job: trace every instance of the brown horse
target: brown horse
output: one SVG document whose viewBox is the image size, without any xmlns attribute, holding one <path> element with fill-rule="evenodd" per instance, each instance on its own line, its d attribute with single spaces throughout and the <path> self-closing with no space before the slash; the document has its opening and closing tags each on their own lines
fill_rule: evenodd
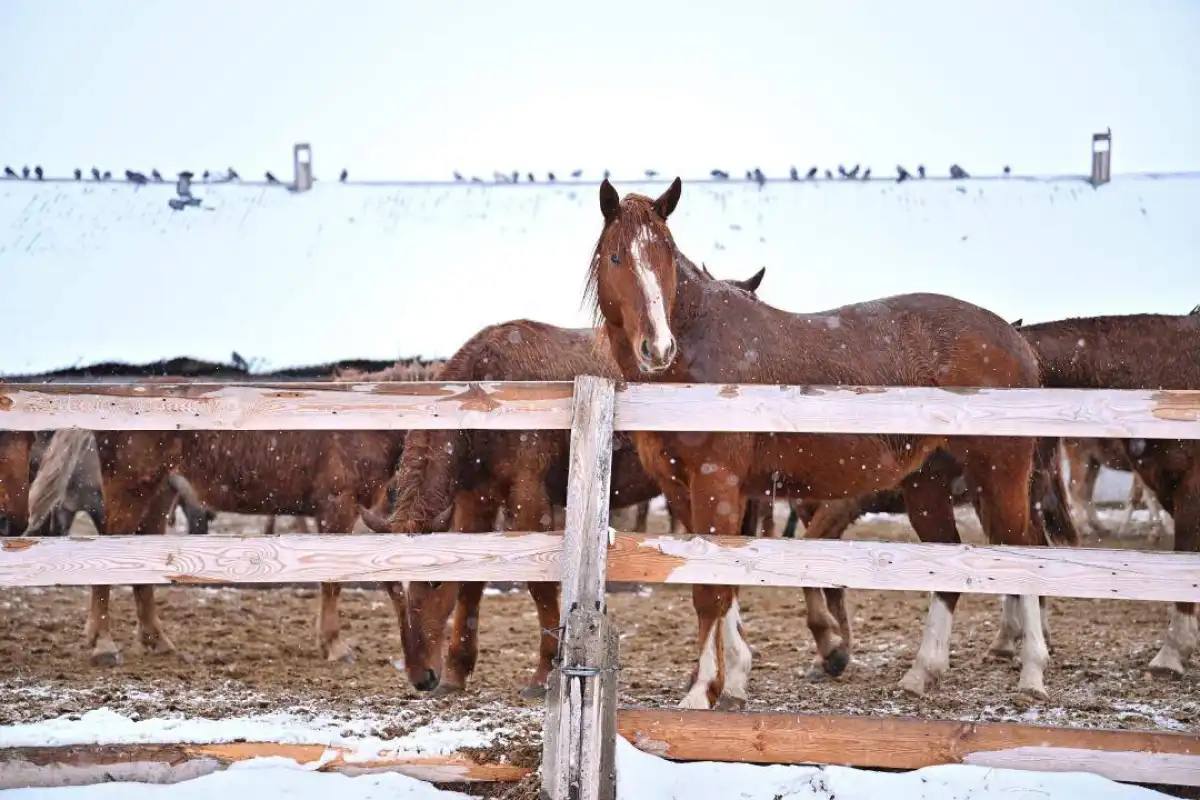
<svg viewBox="0 0 1200 800">
<path fill-rule="evenodd" d="M 506 510 L 512 528 L 523 531 L 551 531 L 554 507 L 566 504 L 569 457 L 569 431 L 413 430 L 408 434 L 398 470 L 389 485 L 391 512 L 385 521 L 371 509 L 359 509 L 364 522 L 375 530 L 410 534 L 435 531 L 482 532 L 493 530 L 498 511 Z M 566 329 L 534 321 L 520 320 L 488 326 L 469 339 L 448 361 L 439 379 L 445 381 L 567 381 L 586 373 L 618 378 L 616 368 L 598 346 L 593 330 Z M 443 694 L 462 691 L 477 662 L 479 609 L 485 583 L 412 581 L 404 585 L 404 615 L 401 625 L 407 675 L 415 689 Z M 531 679 L 521 692 L 527 699 L 541 696 L 557 650 L 559 624 L 558 583 L 532 581 L 527 587 L 536 605 L 541 634 L 538 662 Z M 643 470 L 628 435 L 614 435 L 611 504 L 618 508 L 646 502 L 662 491 Z M 764 269 L 748 280 L 724 282 L 731 290 L 749 295 L 758 288 Z M 448 650 L 443 657 L 447 619 L 454 614 Z M 703 281 L 716 281 L 701 272 Z"/>
<path fill-rule="evenodd" d="M 1024 326 L 1020 332 L 1035 346 L 1040 356 L 1047 386 L 1065 388 L 1168 390 L 1200 390 L 1200 314 L 1185 315 L 1147 314 L 1075 318 Z M 1131 465 L 1175 522 L 1175 552 L 1200 552 L 1200 440 L 1123 439 Z M 1168 630 L 1162 647 L 1149 666 L 1153 674 L 1182 675 L 1187 660 L 1200 643 L 1195 603 L 1172 604 Z"/>
<path fill-rule="evenodd" d="M 29 466 L 30 452 L 34 442 L 33 432 L 8 431 L 0 430 L 0 536 L 18 536 L 24 533 L 28 524 Z"/>
<path fill-rule="evenodd" d="M 1069 467 L 1069 484 L 1073 503 L 1077 512 L 1084 516 L 1084 527 L 1094 535 L 1100 535 L 1103 530 L 1093 498 L 1101 467 L 1133 474 L 1125 515 L 1115 534 L 1120 539 L 1130 526 L 1135 508 L 1143 500 L 1150 511 L 1154 526 L 1150 538 L 1151 543 L 1157 541 L 1159 535 L 1166 527 L 1163 520 L 1163 510 L 1152 491 L 1147 490 L 1143 481 L 1134 469 L 1123 440 L 1096 438 L 1068 439 L 1063 438 L 1062 442 Z"/>
<path fill-rule="evenodd" d="M 678 177 L 658 199 L 632 194 L 622 199 L 606 179 L 598 192 L 603 225 L 591 259 L 588 284 L 603 337 L 626 380 L 765 384 L 1038 387 L 1038 362 L 1030 345 L 1003 319 L 973 304 L 934 294 L 901 295 L 813 314 L 790 314 L 704 276 L 681 255 L 666 222 L 681 197 Z M 658 481 L 677 515 L 693 533 L 735 535 L 746 499 L 779 488 L 801 497 L 837 499 L 901 485 L 913 527 L 924 541 L 959 542 L 948 492 L 920 470 L 927 456 L 940 446 L 962 465 L 969 488 L 976 492 L 982 525 L 991 543 L 1042 545 L 1031 523 L 1028 498 L 1035 442 L 1027 437 L 1005 437 L 636 432 L 633 437 L 644 468 Z M 744 704 L 752 654 L 741 635 L 736 586 L 693 586 L 693 599 L 699 620 L 698 663 L 682 707 Z M 948 668 L 949 638 L 957 593 L 940 593 L 933 596 L 920 651 L 900 686 L 919 696 L 932 687 Z M 1044 668 L 1048 660 L 1037 596 L 1023 596 L 1019 604 L 1025 629 L 1019 689 L 1044 698 Z M 837 672 L 846 655 L 832 631 L 818 647 Z"/>
<path fill-rule="evenodd" d="M 356 520 L 358 505 L 376 503 L 398 459 L 404 432 L 306 431 L 264 432 L 233 432 L 81 431 L 66 429 L 54 433 L 31 491 L 35 519 L 49 512 L 38 503 L 51 507 L 61 502 L 77 465 L 93 439 L 103 475 L 105 513 L 100 533 L 162 534 L 178 483 L 170 480 L 176 474 L 186 479 L 206 507 L 237 513 L 315 515 L 320 532 L 350 532 Z M 118 664 L 121 656 L 109 630 L 109 586 L 94 586 L 86 633 L 94 664 Z M 341 637 L 337 606 L 340 584 L 322 584 L 319 636 L 320 651 L 329 661 L 351 661 L 354 654 Z M 134 586 L 141 642 L 150 652 L 173 653 L 178 650 L 162 630 L 155 608 L 152 585 Z"/>
</svg>

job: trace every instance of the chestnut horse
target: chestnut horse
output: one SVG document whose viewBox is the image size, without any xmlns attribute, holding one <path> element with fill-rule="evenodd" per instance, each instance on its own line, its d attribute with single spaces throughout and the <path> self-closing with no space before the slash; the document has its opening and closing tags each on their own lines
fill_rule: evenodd
<svg viewBox="0 0 1200 800">
<path fill-rule="evenodd" d="M 0 430 L 0 536 L 18 536 L 24 533 L 28 524 L 29 468 L 30 452 L 34 442 L 34 434 L 30 432 Z"/>
<path fill-rule="evenodd" d="M 551 531 L 554 507 L 566 505 L 570 431 L 414 430 L 409 432 L 399 466 L 387 489 L 391 500 L 390 517 L 382 519 L 370 508 L 359 509 L 364 522 L 376 531 L 414 534 L 435 531 L 482 532 L 492 531 L 498 512 L 505 510 L 511 528 L 522 531 Z M 584 373 L 620 377 L 590 329 L 572 330 L 526 319 L 488 326 L 471 337 L 448 361 L 438 379 L 445 381 L 568 381 Z M 485 584 L 481 582 L 440 582 L 414 581 L 405 583 L 401 630 L 407 676 L 415 689 L 446 694 L 462 691 L 477 662 L 479 609 Z M 530 582 L 527 586 L 537 608 L 541 637 L 537 666 L 521 694 L 527 698 L 541 697 L 558 648 L 559 585 L 552 582 Z M 610 503 L 617 508 L 648 502 L 662 491 L 643 470 L 628 435 L 614 434 Z M 730 291 L 750 295 L 758 288 L 764 269 L 748 280 L 725 282 Z M 448 650 L 443 656 L 447 621 L 454 614 Z M 700 280 L 716 281 L 700 272 Z"/>
<path fill-rule="evenodd" d="M 1200 316 L 1194 312 L 1187 315 L 1146 314 L 1076 318 L 1023 326 L 1020 331 L 1035 347 L 1041 359 L 1046 386 L 1064 388 L 1168 390 L 1200 390 Z M 1175 522 L 1175 552 L 1200 552 L 1200 440 L 1154 439 L 1122 439 L 1131 465 Z M 1200 643 L 1195 603 L 1172 604 L 1169 624 L 1162 647 L 1149 666 L 1151 673 L 1163 675 L 1182 675 L 1187 660 Z"/>
<path fill-rule="evenodd" d="M 657 200 L 631 193 L 622 200 L 607 179 L 600 185 L 599 200 L 603 223 L 590 263 L 588 289 L 603 336 L 624 378 L 630 381 L 824 385 L 849 384 L 950 387 L 1038 387 L 1037 357 L 1023 337 L 1001 318 L 972 304 L 935 294 L 901 295 L 812 314 L 788 313 L 702 275 L 680 252 L 666 223 L 682 195 L 678 177 Z M 961 464 L 969 487 L 977 493 L 981 525 L 992 544 L 1043 545 L 1031 522 L 1028 497 L 1035 446 L 1029 437 L 635 432 L 633 436 L 643 467 L 658 481 L 676 514 L 693 533 L 731 535 L 738 531 L 747 497 L 764 495 L 777 487 L 797 496 L 832 500 L 901 485 L 912 525 L 924 542 L 960 541 L 948 492 L 920 470 L 927 456 L 940 446 Z M 736 586 L 696 586 L 692 595 L 699 622 L 698 662 L 682 707 L 743 706 L 752 655 L 742 636 Z M 937 593 L 932 598 L 920 651 L 899 685 L 908 692 L 923 696 L 949 667 L 949 637 L 958 593 Z M 1019 598 L 1020 619 L 1025 629 L 1018 689 L 1045 698 L 1043 673 L 1048 657 L 1037 596 Z M 845 652 L 832 630 L 819 644 L 821 655 L 836 673 L 845 667 Z"/>
</svg>

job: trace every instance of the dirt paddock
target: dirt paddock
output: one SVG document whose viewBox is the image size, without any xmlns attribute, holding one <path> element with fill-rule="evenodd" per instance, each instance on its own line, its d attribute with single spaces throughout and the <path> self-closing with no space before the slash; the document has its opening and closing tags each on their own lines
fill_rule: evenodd
<svg viewBox="0 0 1200 800">
<path fill-rule="evenodd" d="M 539 704 L 522 702 L 516 694 L 533 665 L 538 631 L 534 607 L 524 590 L 487 595 L 482 608 L 480 663 L 465 695 L 433 701 L 412 690 L 396 665 L 402 656 L 391 608 L 381 592 L 349 588 L 342 595 L 343 625 L 357 653 L 356 664 L 332 666 L 319 659 L 315 636 L 316 586 L 268 589 L 165 587 L 157 592 L 164 629 L 193 661 L 145 654 L 135 641 L 133 597 L 126 587 L 113 592 L 113 629 L 125 661 L 111 670 L 90 666 L 83 636 L 89 590 L 82 588 L 0 590 L 0 724 L 44 719 L 103 706 L 144 717 L 174 712 L 215 717 L 279 710 L 388 715 L 403 710 L 404 727 L 437 717 L 468 715 L 516 731 L 513 749 L 529 751 L 538 744 Z M 1049 602 L 1052 657 L 1046 676 L 1050 702 L 1036 704 L 1016 695 L 1017 662 L 991 660 L 986 653 L 999 621 L 999 597 L 964 595 L 955 615 L 950 670 L 939 688 L 922 700 L 907 697 L 896 686 L 917 650 L 928 600 L 924 593 L 859 591 L 849 593 L 856 630 L 855 662 L 841 679 L 812 682 L 804 676 L 814 651 L 799 590 L 746 589 L 742 601 L 746 637 L 754 653 L 749 709 L 837 714 L 897 714 L 949 719 L 1025 721 L 1064 725 L 1200 732 L 1200 687 L 1194 662 L 1183 680 L 1155 679 L 1145 671 L 1165 632 L 1167 606 L 1157 603 L 1052 598 Z M 621 703 L 672 708 L 680 699 L 694 659 L 696 626 L 688 587 L 655 586 L 610 595 L 610 611 L 621 631 Z M 906 522 L 888 515 L 860 521 L 847 536 L 867 540 L 916 540 Z M 222 514 L 213 533 L 251 530 L 262 523 Z M 973 512 L 959 515 L 965 539 L 982 542 Z M 1150 547 L 1141 536 L 1105 546 Z M 665 516 L 652 514 L 652 530 L 665 531 Z"/>
</svg>

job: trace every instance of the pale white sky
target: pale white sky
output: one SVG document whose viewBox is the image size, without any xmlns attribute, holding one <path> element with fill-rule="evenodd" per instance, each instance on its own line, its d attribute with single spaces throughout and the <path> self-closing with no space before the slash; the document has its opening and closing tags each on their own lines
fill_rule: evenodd
<svg viewBox="0 0 1200 800">
<path fill-rule="evenodd" d="M 1087 173 L 1091 133 L 1113 127 L 1115 172 L 1200 169 L 1200 3 L 1195 0 L 942 0 L 861 0 L 857 2 L 646 0 L 482 2 L 390 0 L 0 0 L 0 164 L 41 164 L 53 175 L 76 168 L 176 170 L 235 167 L 247 178 L 270 168 L 289 175 L 292 143 L 311 141 L 317 175 L 332 178 L 344 166 L 363 179 L 443 179 L 454 169 L 490 178 L 493 170 L 613 170 L 615 177 L 637 177 L 645 167 L 699 178 L 716 166 L 738 173 L 755 166 L 779 175 L 789 166 L 870 164 L 877 174 L 923 162 L 937 175 L 955 161 L 974 174 L 997 173 L 1007 163 L 1018 173 Z"/>
</svg>

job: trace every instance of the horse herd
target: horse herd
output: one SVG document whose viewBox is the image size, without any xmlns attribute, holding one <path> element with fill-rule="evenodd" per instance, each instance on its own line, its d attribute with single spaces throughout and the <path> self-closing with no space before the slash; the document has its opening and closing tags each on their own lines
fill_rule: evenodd
<svg viewBox="0 0 1200 800">
<path fill-rule="evenodd" d="M 1144 314 L 1067 319 L 1033 325 L 1010 323 L 973 304 L 933 293 L 893 296 L 814 313 L 793 313 L 770 306 L 756 296 L 764 270 L 745 280 L 719 280 L 684 256 L 667 224 L 683 193 L 678 177 L 661 196 L 620 195 L 606 179 L 599 188 L 600 228 L 587 275 L 594 327 L 569 330 L 526 319 L 487 326 L 448 359 L 424 369 L 336 375 L 334 380 L 568 381 L 584 373 L 631 381 L 815 385 L 1151 389 L 1200 389 L 1200 307 L 1186 315 Z M 62 430 L 35 434 L 0 433 L 0 515 L 10 534 L 63 535 L 77 510 L 88 512 L 101 533 L 162 534 L 176 504 L 184 511 L 191 533 L 205 533 L 214 511 L 315 517 L 319 532 L 349 532 L 358 520 L 379 533 L 487 532 L 502 524 L 524 532 L 552 530 L 555 512 L 567 503 L 568 431 L 435 430 L 348 432 L 125 432 Z M 805 537 L 837 538 L 865 511 L 905 512 L 922 542 L 959 542 L 953 507 L 971 504 L 990 544 L 1076 546 L 1080 540 L 1061 466 L 1064 450 L 1088 497 L 1100 464 L 1135 473 L 1135 491 L 1156 499 L 1174 522 L 1175 551 L 1200 551 L 1200 442 L 1179 440 L 1088 440 L 987 436 L 633 432 L 613 438 L 612 508 L 638 507 L 638 527 L 644 530 L 648 501 L 663 495 L 675 524 L 703 535 L 774 535 L 773 499 L 787 497 L 793 507 L 785 535 L 803 521 Z M 482 583 L 416 582 L 383 584 L 398 619 L 409 681 L 420 691 L 462 691 L 476 664 Z M 752 654 L 743 636 L 737 586 L 695 585 L 692 598 L 698 622 L 697 656 L 682 708 L 740 708 L 746 701 Z M 1019 691 L 1044 699 L 1048 646 L 1043 597 L 1005 595 L 993 653 L 1020 656 Z M 838 677 L 852 659 L 852 632 L 842 589 L 804 589 L 808 624 L 817 647 L 813 671 Z M 949 666 L 949 639 L 958 593 L 933 593 L 919 650 L 899 685 L 916 696 L 932 691 Z M 1179 676 L 1200 640 L 1195 603 L 1175 603 L 1152 673 Z M 558 584 L 530 583 L 542 634 L 536 668 L 522 695 L 541 696 L 558 647 Z M 109 586 L 95 586 L 85 632 L 93 663 L 111 666 L 121 658 L 109 628 Z M 339 584 L 322 584 L 318 627 L 319 651 L 330 661 L 353 661 L 353 652 L 339 632 Z M 180 653 L 158 622 L 152 586 L 134 586 L 140 642 L 151 652 Z"/>
</svg>

